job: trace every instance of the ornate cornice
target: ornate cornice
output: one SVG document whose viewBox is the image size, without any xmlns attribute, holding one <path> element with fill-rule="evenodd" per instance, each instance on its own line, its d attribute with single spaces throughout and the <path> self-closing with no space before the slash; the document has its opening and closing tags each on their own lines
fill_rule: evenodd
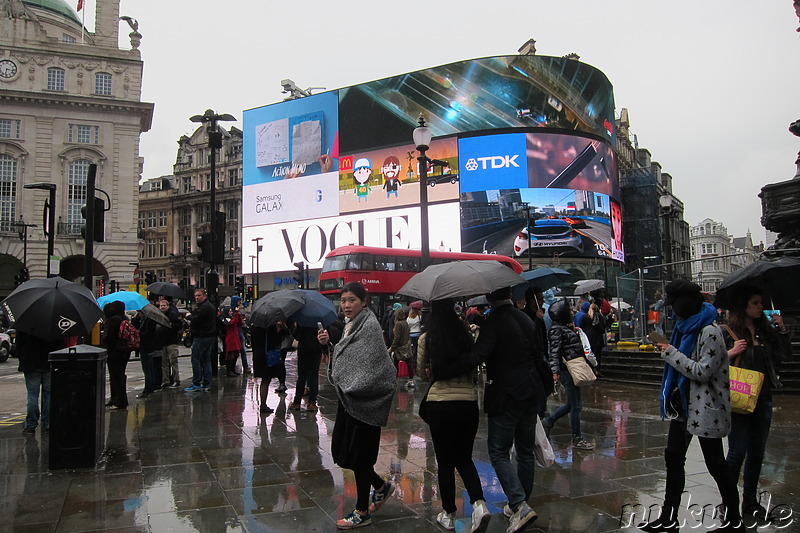
<svg viewBox="0 0 800 533">
<path fill-rule="evenodd" d="M 9 104 L 26 105 L 40 108 L 44 106 L 82 108 L 90 108 L 102 112 L 117 112 L 135 114 L 140 116 L 141 132 L 149 131 L 152 123 L 154 108 L 154 103 L 80 96 L 65 94 L 7 90 L 0 90 L 0 106 Z"/>
</svg>

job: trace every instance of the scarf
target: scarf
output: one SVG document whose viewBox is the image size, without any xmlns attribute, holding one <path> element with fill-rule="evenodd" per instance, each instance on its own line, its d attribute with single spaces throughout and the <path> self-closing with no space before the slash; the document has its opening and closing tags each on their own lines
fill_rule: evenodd
<svg viewBox="0 0 800 533">
<path fill-rule="evenodd" d="M 685 319 L 677 318 L 669 343 L 689 358 L 693 353 L 701 330 L 714 322 L 717 316 L 716 308 L 707 302 L 702 305 L 700 312 Z M 673 389 L 677 387 L 679 390 L 684 414 L 688 409 L 688 378 L 679 372 L 669 363 L 665 363 L 660 392 L 660 412 L 662 420 L 667 418 L 667 409 Z"/>
</svg>

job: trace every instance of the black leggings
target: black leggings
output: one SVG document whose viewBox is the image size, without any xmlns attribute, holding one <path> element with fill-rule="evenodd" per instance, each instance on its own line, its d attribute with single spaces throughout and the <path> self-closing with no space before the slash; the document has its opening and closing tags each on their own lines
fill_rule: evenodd
<svg viewBox="0 0 800 533">
<path fill-rule="evenodd" d="M 354 475 L 356 483 L 357 495 L 356 510 L 363 512 L 368 511 L 369 505 L 370 487 L 378 489 L 384 486 L 384 480 L 371 467 L 363 469 L 354 470 Z"/>
<path fill-rule="evenodd" d="M 667 447 L 665 451 L 665 459 L 667 475 L 664 507 L 668 510 L 676 510 L 680 505 L 681 499 L 685 484 L 685 464 L 686 454 L 693 435 L 688 432 L 686 421 L 671 420 L 669 430 Z M 705 462 L 709 472 L 716 482 L 724 505 L 728 512 L 726 519 L 730 521 L 739 518 L 739 500 L 736 482 L 732 480 L 725 459 L 721 438 L 708 438 L 698 437 Z"/>
<path fill-rule="evenodd" d="M 460 475 L 469 495 L 471 504 L 484 498 L 480 479 L 472 458 L 473 446 L 479 423 L 479 411 L 477 402 L 467 401 L 432 401 L 427 403 L 428 419 L 437 462 L 439 488 L 443 509 L 449 513 L 456 512 L 455 493 L 455 470 Z"/>
</svg>

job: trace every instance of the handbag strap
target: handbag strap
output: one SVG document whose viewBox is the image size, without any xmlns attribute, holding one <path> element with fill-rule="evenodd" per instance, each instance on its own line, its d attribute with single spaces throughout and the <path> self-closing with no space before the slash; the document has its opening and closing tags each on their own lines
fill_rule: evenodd
<svg viewBox="0 0 800 533">
<path fill-rule="evenodd" d="M 739 338 L 733 331 L 728 324 L 723 324 L 722 326 L 732 338 L 734 342 L 739 340 Z M 740 360 L 741 356 L 742 355 L 738 355 L 732 360 L 730 364 L 734 366 L 737 366 Z"/>
</svg>

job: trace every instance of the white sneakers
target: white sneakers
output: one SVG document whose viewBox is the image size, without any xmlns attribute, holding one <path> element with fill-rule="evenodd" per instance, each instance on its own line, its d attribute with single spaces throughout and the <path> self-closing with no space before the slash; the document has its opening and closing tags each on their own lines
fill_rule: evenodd
<svg viewBox="0 0 800 533">
<path fill-rule="evenodd" d="M 443 510 L 437 516 L 436 520 L 439 525 L 446 530 L 451 531 L 455 531 L 456 517 L 456 512 L 448 513 Z"/>
<path fill-rule="evenodd" d="M 517 511 L 513 513 L 510 519 L 509 526 L 506 531 L 506 533 L 514 533 L 525 528 L 528 523 L 538 518 L 537 513 L 532 509 L 529 506 L 525 501 L 520 506 Z"/>
<path fill-rule="evenodd" d="M 487 530 L 491 516 L 487 508 L 484 500 L 477 500 L 473 506 L 472 519 L 472 524 L 470 533 L 483 533 Z"/>
</svg>

